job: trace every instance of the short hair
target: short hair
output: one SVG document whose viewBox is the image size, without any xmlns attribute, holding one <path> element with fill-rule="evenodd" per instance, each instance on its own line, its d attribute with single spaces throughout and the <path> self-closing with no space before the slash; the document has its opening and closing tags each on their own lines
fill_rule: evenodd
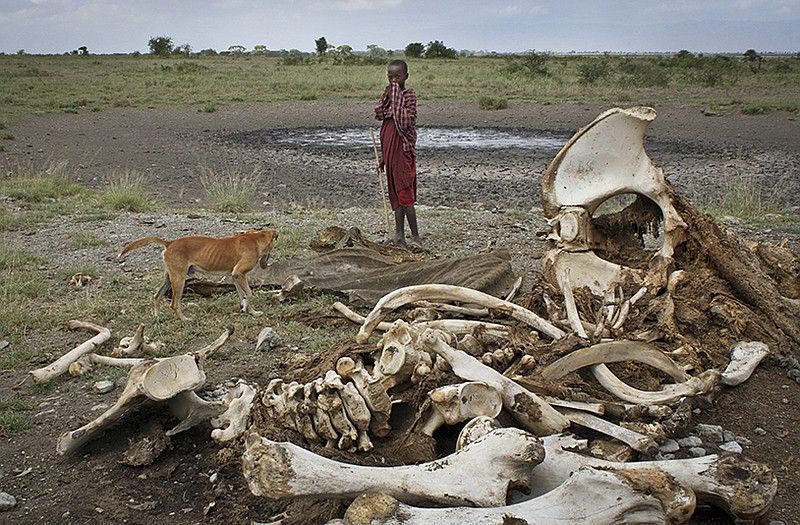
<svg viewBox="0 0 800 525">
<path fill-rule="evenodd" d="M 406 62 L 402 60 L 398 59 L 392 61 L 387 65 L 390 66 L 399 66 L 403 68 L 404 73 L 408 74 L 408 66 Z"/>
</svg>

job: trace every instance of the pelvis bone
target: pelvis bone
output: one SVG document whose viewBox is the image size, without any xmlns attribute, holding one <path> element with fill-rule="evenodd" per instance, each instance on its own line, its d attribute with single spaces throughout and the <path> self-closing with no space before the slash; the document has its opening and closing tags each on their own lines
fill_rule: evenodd
<svg viewBox="0 0 800 525">
<path fill-rule="evenodd" d="M 656 266 L 664 268 L 663 261 L 670 260 L 676 246 L 683 241 L 686 225 L 673 205 L 671 188 L 666 182 L 662 169 L 654 165 L 643 149 L 643 138 L 647 127 L 657 114 L 650 107 L 635 107 L 629 109 L 613 108 L 601 114 L 591 123 L 577 132 L 557 155 L 546 172 L 542 184 L 542 199 L 544 211 L 552 230 L 549 238 L 555 245 L 545 256 L 546 273 L 552 273 L 561 286 L 565 272 L 571 270 L 571 283 L 576 288 L 587 287 L 599 296 L 629 278 L 641 283 L 649 278 L 644 272 L 603 260 L 590 250 L 604 245 L 604 239 L 593 226 L 592 215 L 603 202 L 616 195 L 631 194 L 645 196 L 661 209 L 663 237 L 661 246 L 653 258 L 663 262 Z M 657 272 L 652 275 L 661 277 L 664 272 Z"/>
</svg>

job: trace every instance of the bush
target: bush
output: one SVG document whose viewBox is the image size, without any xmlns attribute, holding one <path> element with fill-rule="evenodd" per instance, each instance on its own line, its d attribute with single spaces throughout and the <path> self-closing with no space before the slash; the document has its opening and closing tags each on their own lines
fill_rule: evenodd
<svg viewBox="0 0 800 525">
<path fill-rule="evenodd" d="M 519 74 L 530 77 L 549 76 L 550 74 L 547 64 L 551 56 L 546 53 L 538 53 L 534 50 L 529 52 L 522 56 L 514 56 L 510 61 L 506 67 L 507 71 L 513 74 Z"/>
<path fill-rule="evenodd" d="M 508 102 L 506 98 L 502 97 L 485 96 L 481 96 L 478 100 L 479 107 L 483 110 L 493 110 L 506 109 L 508 106 Z"/>
<path fill-rule="evenodd" d="M 582 85 L 591 85 L 597 83 L 598 81 L 605 80 L 611 75 L 611 69 L 607 61 L 602 59 L 593 59 L 579 65 L 578 69 L 579 83 Z"/>
<path fill-rule="evenodd" d="M 254 168 L 248 175 L 243 173 L 240 165 L 228 165 L 220 173 L 209 167 L 201 166 L 200 183 L 214 211 L 239 213 L 249 211 L 256 196 L 258 186 L 261 180 L 261 171 L 259 167 Z"/>
<path fill-rule="evenodd" d="M 117 172 L 112 172 L 108 186 L 101 198 L 101 202 L 104 207 L 114 210 L 122 210 L 134 212 L 139 212 L 151 210 L 155 208 L 155 203 L 144 195 L 144 188 L 149 185 L 149 180 L 146 176 L 135 171 L 129 171 L 127 170 L 121 173 Z"/>
</svg>

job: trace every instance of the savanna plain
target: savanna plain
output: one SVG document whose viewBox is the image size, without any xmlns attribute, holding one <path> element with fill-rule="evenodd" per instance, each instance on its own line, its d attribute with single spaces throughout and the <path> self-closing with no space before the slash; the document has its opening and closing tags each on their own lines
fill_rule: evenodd
<svg viewBox="0 0 800 525">
<path fill-rule="evenodd" d="M 169 239 L 187 235 L 227 236 L 250 228 L 276 228 L 281 232 L 271 260 L 315 257 L 308 241 L 326 226 L 357 227 L 369 240 L 384 240 L 387 228 L 370 133 L 373 105 L 385 83 L 385 61 L 290 60 L 264 57 L 167 58 L 99 55 L 77 56 L 0 55 L 0 414 L 0 491 L 16 497 L 17 506 L 0 513 L 2 523 L 264 523 L 283 512 L 281 505 L 250 495 L 238 465 L 239 444 L 220 448 L 203 425 L 172 437 L 170 447 L 151 466 L 133 467 L 118 462 L 136 432 L 152 419 L 171 427 L 169 414 L 141 409 L 72 456 L 57 457 L 54 441 L 62 432 L 80 427 L 110 406 L 119 394 L 128 369 L 101 366 L 80 377 L 63 376 L 35 385 L 28 372 L 46 365 L 93 335 L 67 328 L 67 321 L 79 318 L 111 329 L 113 343 L 144 325 L 147 336 L 163 343 L 160 358 L 200 349 L 233 325 L 234 335 L 206 364 L 208 390 L 240 378 L 262 385 L 286 372 L 299 355 L 312 357 L 353 340 L 358 327 L 330 309 L 341 296 L 309 290 L 279 303 L 264 289 L 255 289 L 255 306 L 266 313 L 259 319 L 240 314 L 235 293 L 183 298 L 192 322 L 181 322 L 166 308 L 154 318 L 151 298 L 161 279 L 162 264 L 155 246 L 116 259 L 122 245 L 150 234 Z M 742 238 L 800 248 L 800 59 L 769 56 L 753 62 L 739 56 L 558 56 L 530 53 L 512 57 L 472 57 L 453 60 L 411 59 L 409 85 L 418 91 L 420 136 L 418 214 L 428 260 L 474 255 L 491 244 L 509 249 L 513 271 L 524 277 L 523 292 L 536 282 L 548 228 L 541 210 L 540 183 L 549 163 L 571 136 L 608 108 L 647 105 L 658 112 L 645 137 L 645 149 L 679 193 Z M 779 479 L 778 495 L 766 523 L 800 523 L 800 470 L 797 465 L 800 386 L 777 361 L 766 359 L 747 383 L 721 392 L 695 410 L 695 422 L 719 425 L 741 437 L 746 456 L 769 465 Z M 283 344 L 267 353 L 254 349 L 258 333 L 267 325 L 277 331 Z M 732 523 L 726 515 L 700 510 L 691 523 Z M 107 395 L 94 392 L 95 383 L 111 379 L 118 387 Z M 500 145 L 456 141 L 464 136 L 489 137 Z M 78 274 L 91 278 L 83 287 L 70 282 Z"/>
</svg>

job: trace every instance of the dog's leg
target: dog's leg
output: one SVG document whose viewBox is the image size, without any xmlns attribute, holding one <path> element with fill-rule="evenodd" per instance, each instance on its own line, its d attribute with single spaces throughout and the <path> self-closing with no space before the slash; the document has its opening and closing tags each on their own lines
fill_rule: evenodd
<svg viewBox="0 0 800 525">
<path fill-rule="evenodd" d="M 162 301 L 167 290 L 170 286 L 170 281 L 169 274 L 165 271 L 163 281 L 160 287 L 157 291 L 154 296 L 154 316 L 157 317 L 160 315 L 160 302 Z"/>
<path fill-rule="evenodd" d="M 186 321 L 191 320 L 181 312 L 181 300 L 188 268 L 176 271 L 172 271 L 170 277 L 169 277 L 172 283 L 172 295 L 171 308 L 181 320 Z"/>
<path fill-rule="evenodd" d="M 264 312 L 255 310 L 252 306 L 252 291 L 248 283 L 246 273 L 242 273 L 234 272 L 232 275 L 237 292 L 240 298 L 242 311 L 256 317 L 261 316 Z"/>
</svg>

